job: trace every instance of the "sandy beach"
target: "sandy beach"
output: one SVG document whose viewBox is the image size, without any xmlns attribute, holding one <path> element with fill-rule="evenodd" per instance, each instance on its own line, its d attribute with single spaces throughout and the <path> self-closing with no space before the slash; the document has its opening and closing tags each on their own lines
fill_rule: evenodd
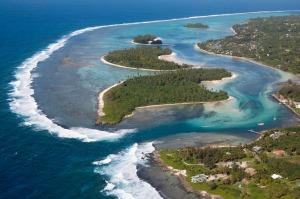
<svg viewBox="0 0 300 199">
<path fill-rule="evenodd" d="M 197 44 L 195 44 L 195 49 L 201 52 L 208 54 L 219 56 L 233 58 L 242 60 L 246 61 L 262 66 L 270 68 L 274 70 L 282 71 L 280 69 L 267 65 L 264 64 L 249 58 L 235 56 L 229 55 L 218 54 L 204 50 L 200 48 L 199 48 Z M 289 72 L 283 71 L 284 72 L 285 72 L 297 77 L 296 75 Z"/>
<path fill-rule="evenodd" d="M 137 70 L 148 71 L 156 72 L 167 71 L 165 70 L 158 70 L 150 69 L 138 68 L 128 67 L 116 64 L 114 64 L 105 60 L 105 56 L 107 56 L 106 55 L 102 56 L 100 60 L 104 63 L 109 65 L 117 67 L 122 68 L 133 70 Z M 167 70 L 170 71 L 172 70 Z"/>
<path fill-rule="evenodd" d="M 143 44 L 134 42 L 134 40 L 131 40 L 130 44 L 131 43 L 137 45 L 151 46 L 173 46 L 173 44 Z M 156 38 L 159 39 L 161 38 Z"/>
<path fill-rule="evenodd" d="M 109 90 L 123 83 L 125 81 L 121 81 L 123 82 L 120 82 L 116 84 L 115 84 L 99 93 L 98 98 L 98 116 L 105 116 L 105 113 L 103 112 L 104 104 L 104 100 L 103 98 L 105 93 Z"/>
<path fill-rule="evenodd" d="M 234 73 L 233 72 L 231 77 L 227 77 L 223 78 L 220 80 L 204 81 L 201 82 L 201 84 L 208 84 L 221 85 L 226 83 L 238 77 L 238 75 Z"/>
<path fill-rule="evenodd" d="M 235 30 L 232 28 L 231 27 L 232 32 L 236 35 L 237 34 Z"/>
</svg>

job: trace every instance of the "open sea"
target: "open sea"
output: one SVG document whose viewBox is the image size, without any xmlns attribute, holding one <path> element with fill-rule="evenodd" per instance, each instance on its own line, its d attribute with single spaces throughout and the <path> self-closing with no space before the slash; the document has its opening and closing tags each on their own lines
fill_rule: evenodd
<svg viewBox="0 0 300 199">
<path fill-rule="evenodd" d="M 235 1 L 204 0 L 200 1 L 186 0 L 144 1 L 130 0 L 67 0 L 63 1 L 55 0 L 0 0 L 0 82 L 1 86 L 0 99 L 0 199 L 23 198 L 129 198 L 141 199 L 168 198 L 172 199 L 197 198 L 193 195 L 185 193 L 178 184 L 178 180 L 156 167 L 148 154 L 155 149 L 173 148 L 211 143 L 237 144 L 246 143 L 258 137 L 257 132 L 269 128 L 298 125 L 300 120 L 296 115 L 273 99 L 271 95 L 281 82 L 291 79 L 299 81 L 296 77 L 290 74 L 242 60 L 211 55 L 200 52 L 195 48 L 195 43 L 211 39 L 222 38 L 232 34 L 231 25 L 244 22 L 249 18 L 275 16 L 283 16 L 300 13 L 300 0 Z M 134 47 L 130 41 L 137 35 L 148 33 L 157 35 L 166 43 L 172 44 L 171 48 L 176 54 L 176 60 L 196 65 L 225 68 L 238 76 L 233 80 L 221 85 L 207 84 L 209 88 L 226 90 L 232 98 L 229 102 L 197 105 L 151 108 L 136 111 L 134 116 L 114 126 L 103 126 L 94 124 L 97 114 L 97 94 L 106 88 L 131 76 L 149 73 L 107 66 L 99 58 L 112 50 Z M 189 22 L 203 22 L 211 27 L 207 30 L 192 30 L 182 27 Z M 258 126 L 262 121 L 265 126 Z M 146 160 L 142 158 L 146 153 Z"/>
</svg>

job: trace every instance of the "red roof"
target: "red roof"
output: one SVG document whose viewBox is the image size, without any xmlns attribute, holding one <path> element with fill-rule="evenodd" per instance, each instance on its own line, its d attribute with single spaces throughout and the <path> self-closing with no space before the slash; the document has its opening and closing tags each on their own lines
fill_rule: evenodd
<svg viewBox="0 0 300 199">
<path fill-rule="evenodd" d="M 278 154 L 284 154 L 286 152 L 283 150 L 274 150 L 273 153 Z"/>
</svg>

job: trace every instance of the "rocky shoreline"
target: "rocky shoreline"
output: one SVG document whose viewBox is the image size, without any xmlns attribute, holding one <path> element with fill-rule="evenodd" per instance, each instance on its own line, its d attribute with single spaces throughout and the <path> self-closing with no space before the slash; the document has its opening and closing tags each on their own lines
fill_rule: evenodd
<svg viewBox="0 0 300 199">
<path fill-rule="evenodd" d="M 213 195 L 208 193 L 205 191 L 194 190 L 189 184 L 186 179 L 185 170 L 178 170 L 171 167 L 165 164 L 161 158 L 160 159 L 160 154 L 156 150 L 152 152 L 152 155 L 155 162 L 161 169 L 170 173 L 173 175 L 179 176 L 178 177 L 178 178 L 185 191 L 189 193 L 193 193 L 199 196 L 209 199 L 225 199 L 222 197 L 217 195 Z"/>
</svg>

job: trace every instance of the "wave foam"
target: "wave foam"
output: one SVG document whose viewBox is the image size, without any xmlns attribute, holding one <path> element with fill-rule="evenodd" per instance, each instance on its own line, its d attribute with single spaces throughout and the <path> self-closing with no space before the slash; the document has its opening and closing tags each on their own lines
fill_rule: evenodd
<svg viewBox="0 0 300 199">
<path fill-rule="evenodd" d="M 153 142 L 145 143 L 139 145 L 135 144 L 129 148 L 121 152 L 116 155 L 110 155 L 105 159 L 97 162 L 97 163 L 101 162 L 100 166 L 95 169 L 95 173 L 100 173 L 108 178 L 106 187 L 101 191 L 109 195 L 113 195 L 119 198 L 124 199 L 147 199 L 149 198 L 154 199 L 158 199 L 162 198 L 156 190 L 149 184 L 142 180 L 138 178 L 137 173 L 137 165 L 142 165 L 147 166 L 146 155 L 154 151 Z M 102 164 L 105 162 L 109 162 L 107 161 L 112 160 L 107 164 Z"/>
<path fill-rule="evenodd" d="M 10 102 L 10 109 L 14 112 L 24 117 L 25 117 L 24 125 L 33 126 L 41 130 L 47 130 L 52 133 L 56 134 L 60 137 L 69 138 L 77 138 L 86 141 L 96 141 L 106 139 L 114 139 L 122 137 L 124 134 L 132 132 L 132 130 L 123 130 L 123 132 L 111 133 L 103 131 L 99 131 L 94 129 L 80 128 L 76 128 L 66 129 L 56 124 L 45 115 L 39 108 L 35 100 L 32 96 L 35 93 L 31 86 L 32 81 L 36 74 L 32 74 L 33 69 L 37 67 L 38 63 L 47 59 L 56 51 L 63 47 L 69 39 L 78 35 L 98 29 L 107 27 L 120 26 L 135 25 L 153 23 L 166 22 L 180 20 L 200 18 L 225 16 L 246 14 L 250 14 L 274 12 L 288 12 L 286 11 L 263 11 L 259 12 L 239 13 L 202 16 L 198 16 L 185 18 L 153 21 L 118 24 L 112 25 L 91 27 L 75 31 L 63 37 L 56 42 L 50 45 L 45 49 L 35 54 L 23 62 L 18 68 L 15 75 L 16 80 L 10 83 L 13 88 L 10 94 L 11 97 Z M 294 12 L 299 10 L 291 10 L 289 12 Z"/>
</svg>

